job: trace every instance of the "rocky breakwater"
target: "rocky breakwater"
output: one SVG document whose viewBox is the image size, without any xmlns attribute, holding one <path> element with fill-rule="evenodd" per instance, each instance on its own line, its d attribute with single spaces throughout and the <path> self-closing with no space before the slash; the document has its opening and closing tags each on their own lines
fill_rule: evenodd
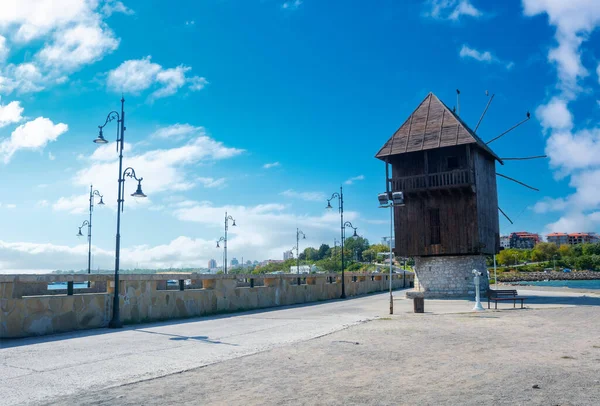
<svg viewBox="0 0 600 406">
<path fill-rule="evenodd" d="M 536 281 L 555 280 L 596 280 L 600 279 L 600 272 L 588 271 L 575 271 L 567 273 L 561 272 L 511 272 L 498 274 L 498 281 L 503 282 Z"/>
</svg>

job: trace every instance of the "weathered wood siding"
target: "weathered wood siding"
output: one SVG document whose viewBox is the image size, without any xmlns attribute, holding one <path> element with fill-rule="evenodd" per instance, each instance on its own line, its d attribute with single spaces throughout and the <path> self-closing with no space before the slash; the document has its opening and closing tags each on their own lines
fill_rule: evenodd
<svg viewBox="0 0 600 406">
<path fill-rule="evenodd" d="M 465 194 L 454 193 L 450 194 L 438 194 L 426 195 L 412 194 L 405 197 L 405 207 L 395 207 L 395 251 L 397 255 L 406 256 L 450 255 L 473 254 L 478 253 L 479 239 L 477 224 L 477 211 L 476 194 Z M 429 209 L 435 209 L 439 209 L 440 231 L 440 244 L 430 244 L 432 228 Z"/>
<path fill-rule="evenodd" d="M 477 214 L 479 229 L 479 238 L 481 245 L 481 252 L 487 254 L 493 255 L 499 252 L 500 241 L 499 234 L 499 223 L 498 202 L 496 178 L 495 165 L 496 161 L 476 148 L 473 148 L 473 161 L 475 168 L 477 207 Z"/>
</svg>

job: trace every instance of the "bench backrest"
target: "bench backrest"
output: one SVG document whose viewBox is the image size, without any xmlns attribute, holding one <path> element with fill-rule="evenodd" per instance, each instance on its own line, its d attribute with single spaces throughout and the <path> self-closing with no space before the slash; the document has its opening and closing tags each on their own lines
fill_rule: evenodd
<svg viewBox="0 0 600 406">
<path fill-rule="evenodd" d="M 517 290 L 495 290 L 490 289 L 488 292 L 489 297 L 513 297 L 518 295 Z"/>
</svg>

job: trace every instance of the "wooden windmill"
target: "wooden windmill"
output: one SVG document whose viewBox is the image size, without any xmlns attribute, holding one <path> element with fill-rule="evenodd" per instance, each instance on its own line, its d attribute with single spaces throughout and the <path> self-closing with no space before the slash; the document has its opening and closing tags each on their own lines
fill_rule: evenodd
<svg viewBox="0 0 600 406">
<path fill-rule="evenodd" d="M 404 192 L 405 206 L 394 208 L 395 220 L 395 253 L 400 256 L 420 258 L 445 256 L 449 257 L 493 255 L 497 253 L 500 247 L 499 234 L 499 213 L 496 176 L 505 176 L 496 173 L 496 162 L 503 165 L 504 161 L 451 109 L 430 92 L 375 156 L 386 163 L 387 192 Z M 529 112 L 527 118 L 491 141 L 499 138 L 529 119 Z M 492 95 L 476 128 L 478 128 L 492 100 Z M 388 164 L 393 168 L 390 178 Z"/>
</svg>

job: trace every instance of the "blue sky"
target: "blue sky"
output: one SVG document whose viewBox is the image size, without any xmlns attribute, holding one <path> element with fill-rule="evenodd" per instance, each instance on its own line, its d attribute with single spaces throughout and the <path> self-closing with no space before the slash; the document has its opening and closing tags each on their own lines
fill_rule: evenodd
<svg viewBox="0 0 600 406">
<path fill-rule="evenodd" d="M 412 1 L 222 0 L 182 1 L 175 7 L 162 1 L 36 0 L 4 0 L 0 8 L 0 272 L 86 268 L 86 242 L 75 238 L 77 227 L 87 216 L 87 193 L 90 182 L 105 195 L 106 207 L 94 210 L 94 267 L 110 268 L 113 264 L 117 175 L 114 122 L 104 132 L 111 143 L 101 149 L 91 142 L 109 111 L 119 109 L 121 93 L 126 98 L 126 149 L 124 163 L 143 177 L 147 201 L 126 200 L 122 226 L 123 267 L 205 266 L 209 258 L 222 258 L 214 243 L 222 234 L 223 213 L 228 210 L 240 225 L 230 235 L 230 258 L 277 259 L 294 245 L 296 226 L 307 234 L 307 244 L 316 246 L 340 237 L 338 214 L 324 212 L 327 197 L 344 185 L 346 216 L 372 242 L 387 234 L 387 212 L 377 208 L 376 194 L 384 189 L 384 165 L 373 156 L 430 90 L 452 107 L 456 101 L 455 89 L 461 89 L 461 117 L 474 127 L 487 101 L 485 90 L 497 95 L 478 133 L 487 141 L 532 113 L 532 120 L 490 146 L 502 157 L 548 154 L 548 160 L 509 162 L 497 171 L 542 189 L 539 194 L 499 178 L 499 205 L 515 220 L 515 226 L 501 218 L 501 231 L 596 231 L 600 222 L 600 172 L 600 129 L 598 125 L 599 48 L 600 5 L 592 0 L 531 0 L 496 2 L 457 0 Z"/>
</svg>

